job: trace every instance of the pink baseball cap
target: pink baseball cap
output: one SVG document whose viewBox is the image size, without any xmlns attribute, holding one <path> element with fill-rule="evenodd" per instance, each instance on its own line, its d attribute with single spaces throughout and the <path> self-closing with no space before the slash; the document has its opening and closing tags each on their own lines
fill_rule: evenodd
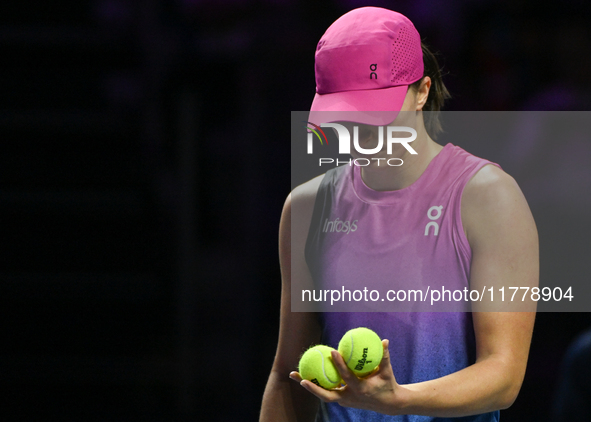
<svg viewBox="0 0 591 422">
<path fill-rule="evenodd" d="M 316 124 L 340 120 L 372 125 L 386 125 L 395 120 L 403 104 L 409 85 L 422 78 L 424 69 L 420 35 L 410 20 L 400 13 L 379 7 L 362 7 L 351 11 L 337 19 L 326 31 L 318 43 L 315 55 L 316 94 L 311 107 L 309 121 Z"/>
</svg>

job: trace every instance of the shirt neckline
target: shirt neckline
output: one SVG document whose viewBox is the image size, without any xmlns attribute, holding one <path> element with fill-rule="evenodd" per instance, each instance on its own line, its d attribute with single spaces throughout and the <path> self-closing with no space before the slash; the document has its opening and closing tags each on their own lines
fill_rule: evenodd
<svg viewBox="0 0 591 422">
<path fill-rule="evenodd" d="M 438 168 L 437 164 L 446 158 L 453 146 L 451 143 L 447 143 L 436 156 L 434 156 L 418 179 L 408 186 L 398 190 L 388 191 L 377 191 L 367 186 L 362 179 L 361 172 L 361 167 L 354 165 L 351 174 L 354 191 L 361 200 L 368 203 L 379 204 L 390 204 L 398 200 L 402 197 L 414 191 L 429 182 L 431 174 Z"/>
</svg>

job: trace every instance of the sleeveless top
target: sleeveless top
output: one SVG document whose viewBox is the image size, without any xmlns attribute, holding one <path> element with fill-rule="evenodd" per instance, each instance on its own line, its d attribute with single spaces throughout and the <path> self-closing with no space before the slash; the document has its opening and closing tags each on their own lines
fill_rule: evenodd
<svg viewBox="0 0 591 422">
<path fill-rule="evenodd" d="M 423 312 L 432 308 L 426 303 L 402 299 L 400 291 L 433 289 L 462 290 L 469 287 L 471 249 L 463 230 L 460 211 L 463 189 L 473 175 L 490 162 L 472 155 L 452 144 L 447 144 L 432 160 L 421 176 L 411 186 L 395 191 L 374 191 L 362 181 L 360 167 L 347 165 L 328 170 L 319 187 L 305 249 L 306 260 L 315 284 L 323 289 L 338 290 L 343 293 L 343 301 L 331 305 L 324 303 L 320 318 L 322 329 L 322 343 L 335 348 L 345 332 L 352 328 L 363 326 L 374 330 L 379 336 L 390 340 L 389 348 L 394 374 L 399 384 L 415 383 L 441 377 L 463 369 L 475 362 L 475 342 L 471 314 L 467 312 Z M 473 416 L 450 419 L 411 415 L 389 416 L 369 411 L 342 407 L 335 403 L 322 403 L 317 420 L 326 422 L 347 421 L 379 422 L 392 421 L 449 421 L 491 422 L 499 420 L 499 411 Z M 366 288 L 366 298 L 346 297 L 348 291 L 361 293 Z M 385 299 L 388 291 L 398 295 L 399 300 Z"/>
</svg>

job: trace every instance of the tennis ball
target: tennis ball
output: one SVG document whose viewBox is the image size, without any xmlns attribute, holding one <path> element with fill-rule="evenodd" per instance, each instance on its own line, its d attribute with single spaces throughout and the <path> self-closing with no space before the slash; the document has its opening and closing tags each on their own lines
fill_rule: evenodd
<svg viewBox="0 0 591 422">
<path fill-rule="evenodd" d="M 310 381 L 321 387 L 328 389 L 334 388 L 340 385 L 341 378 L 339 373 L 331 358 L 331 351 L 336 349 L 323 345 L 318 345 L 310 348 L 303 354 L 299 362 L 299 372 L 302 378 Z"/>
<path fill-rule="evenodd" d="M 383 355 L 383 347 L 380 337 L 373 331 L 364 327 L 360 327 L 347 331 L 339 343 L 338 350 L 347 365 L 359 378 L 369 374 L 378 366 L 382 359 Z"/>
</svg>

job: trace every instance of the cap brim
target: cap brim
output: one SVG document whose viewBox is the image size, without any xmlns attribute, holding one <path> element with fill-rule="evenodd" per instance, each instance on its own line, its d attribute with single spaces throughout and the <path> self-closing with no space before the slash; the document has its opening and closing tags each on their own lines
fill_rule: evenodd
<svg viewBox="0 0 591 422">
<path fill-rule="evenodd" d="M 309 121 L 318 125 L 325 123 L 339 121 L 347 121 L 377 126 L 387 125 L 393 122 L 401 109 L 408 90 L 408 84 L 384 89 L 348 91 L 325 94 L 316 94 L 310 110 Z"/>
</svg>

